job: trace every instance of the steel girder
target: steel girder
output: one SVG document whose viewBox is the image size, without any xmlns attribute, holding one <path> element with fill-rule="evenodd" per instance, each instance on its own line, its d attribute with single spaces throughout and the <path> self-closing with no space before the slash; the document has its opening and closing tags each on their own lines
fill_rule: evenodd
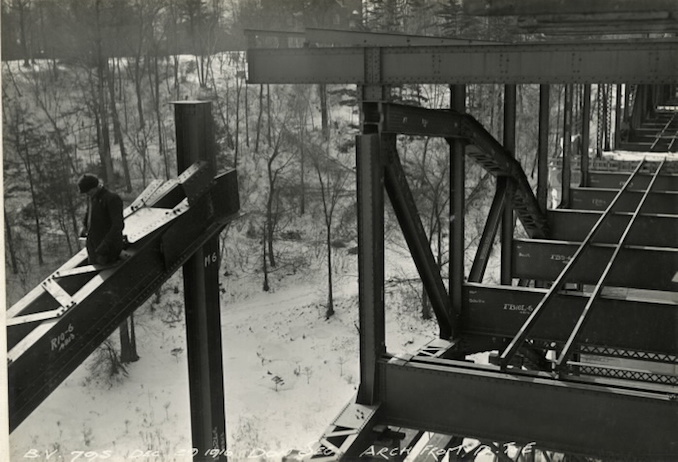
<svg viewBox="0 0 678 462">
<path fill-rule="evenodd" d="M 579 344 L 600 347 L 648 352 L 678 356 L 678 339 L 675 334 L 678 330 L 678 303 L 667 300 L 648 300 L 630 297 L 626 298 L 607 295 L 595 301 L 590 319 L 581 336 Z M 503 286 L 491 286 L 476 284 L 465 284 L 464 305 L 462 313 L 462 333 L 467 334 L 512 338 L 548 291 L 543 289 Z M 556 295 L 551 309 L 546 311 L 531 333 L 530 338 L 548 343 L 553 342 L 564 343 L 588 299 L 584 294 L 563 292 Z"/>
<path fill-rule="evenodd" d="M 217 177 L 208 188 L 203 188 L 200 197 L 192 196 L 190 207 L 175 218 L 150 232 L 127 249 L 123 261 L 114 266 L 102 268 L 86 264 L 86 252 L 82 251 L 47 280 L 59 279 L 58 285 L 76 302 L 59 315 L 50 319 L 8 326 L 8 370 L 10 431 L 15 428 L 129 316 L 140 304 L 148 298 L 185 262 L 206 242 L 221 231 L 227 222 L 237 217 L 239 206 L 236 171 L 231 171 Z M 42 312 L 50 307 L 49 295 L 42 294 L 42 286 L 29 294 L 8 311 L 8 320 Z M 187 198 L 176 180 L 169 180 L 169 188 L 158 187 L 153 207 L 168 206 L 167 198 L 172 197 L 171 203 Z"/>
<path fill-rule="evenodd" d="M 672 0 L 645 0 L 641 2 L 634 0 L 563 0 L 559 1 L 547 0 L 463 0 L 462 5 L 466 14 L 473 15 L 495 15 L 500 16 L 509 15 L 534 16 L 532 15 L 567 14 L 578 15 L 607 14 L 611 16 L 627 13 L 647 14 L 651 12 L 666 11 L 672 12 L 676 10 L 676 3 Z"/>
<path fill-rule="evenodd" d="M 678 258 L 678 248 L 626 246 L 620 254 L 608 278 L 607 285 L 611 286 L 664 291 L 678 291 L 678 280 L 674 280 Z M 574 242 L 543 240 L 515 239 L 513 250 L 513 276 L 521 279 L 553 281 L 558 277 L 581 244 Z M 596 284 L 616 246 L 609 244 L 593 244 L 573 269 L 566 282 Z"/>
<path fill-rule="evenodd" d="M 614 198 L 618 191 L 613 189 L 593 188 L 585 188 L 573 187 L 571 190 L 571 204 L 573 209 L 588 210 L 605 210 L 609 204 Z M 656 190 L 650 192 L 647 203 L 643 208 L 643 213 L 668 214 L 678 214 L 678 191 L 662 191 Z M 644 190 L 630 189 L 620 200 L 614 211 L 633 211 L 643 195 Z"/>
<path fill-rule="evenodd" d="M 439 37 L 419 35 L 351 30 L 330 29 L 322 28 L 308 28 L 307 26 L 302 34 L 308 42 L 322 44 L 332 44 L 344 46 L 422 46 L 463 44 L 466 45 L 499 43 L 495 41 L 468 39 L 456 37 Z"/>
<path fill-rule="evenodd" d="M 589 186 L 595 188 L 618 188 L 622 186 L 629 177 L 629 173 L 617 172 L 609 172 L 593 171 L 589 173 Z M 674 174 L 660 174 L 655 181 L 654 188 L 659 191 L 678 191 L 678 175 Z M 633 189 L 646 189 L 652 176 L 646 174 L 641 174 L 630 183 L 629 187 Z"/>
<path fill-rule="evenodd" d="M 628 244 L 640 246 L 673 247 L 677 246 L 678 226 L 678 215 L 642 214 L 637 217 L 628 237 Z M 547 218 L 551 232 L 550 238 L 556 240 L 582 242 L 603 211 L 594 211 L 563 209 L 554 209 L 547 212 Z M 610 243 L 618 241 L 625 227 L 631 218 L 631 212 L 625 212 L 612 215 L 601 227 L 596 236 L 596 242 L 603 243 Z"/>
<path fill-rule="evenodd" d="M 248 49 L 248 83 L 309 84 L 350 84 L 397 85 L 409 83 L 469 84 L 476 83 L 546 84 L 577 83 L 643 83 L 650 84 L 675 83 L 678 77 L 678 61 L 675 57 L 678 41 L 672 40 L 651 42 L 618 41 L 583 43 L 556 42 L 552 43 L 531 43 L 492 45 L 462 45 L 395 47 L 349 47 L 282 49 Z M 374 64 L 371 56 L 376 53 L 378 57 L 376 62 L 380 69 L 379 82 L 370 81 L 368 68 Z"/>
<path fill-rule="evenodd" d="M 542 448 L 566 453 L 613 458 L 617 460 L 673 460 L 678 458 L 678 402 L 674 391 L 640 391 L 609 383 L 603 386 L 568 376 L 567 380 L 557 380 L 544 373 L 523 373 L 505 374 L 490 366 L 481 366 L 463 362 L 417 356 L 410 359 L 402 358 L 383 359 L 379 364 L 383 378 L 382 400 L 378 413 L 379 423 L 450 434 L 457 434 L 495 441 L 512 441 L 525 444 L 533 443 Z"/>
</svg>

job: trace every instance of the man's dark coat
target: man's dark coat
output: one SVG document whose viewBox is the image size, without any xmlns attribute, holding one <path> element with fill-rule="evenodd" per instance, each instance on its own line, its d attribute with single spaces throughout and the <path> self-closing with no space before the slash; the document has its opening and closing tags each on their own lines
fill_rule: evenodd
<svg viewBox="0 0 678 462">
<path fill-rule="evenodd" d="M 94 257 L 104 257 L 107 263 L 115 261 L 119 256 L 123 247 L 123 231 L 124 225 L 122 200 L 118 195 L 103 187 L 91 198 L 90 204 L 91 210 L 85 217 L 85 227 L 88 231 L 86 245 L 90 261 L 101 263 Z M 87 216 L 91 216 L 91 223 L 87 223 Z"/>
</svg>

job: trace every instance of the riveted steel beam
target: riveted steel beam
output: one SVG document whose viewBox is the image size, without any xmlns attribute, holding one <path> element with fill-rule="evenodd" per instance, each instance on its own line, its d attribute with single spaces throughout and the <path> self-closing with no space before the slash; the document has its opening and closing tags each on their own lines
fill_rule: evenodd
<svg viewBox="0 0 678 462">
<path fill-rule="evenodd" d="M 505 374 L 490 366 L 485 367 L 457 361 L 417 357 L 409 361 L 394 359 L 380 362 L 384 383 L 379 419 L 382 423 L 448 434 L 460 434 L 493 441 L 512 441 L 526 444 L 531 443 L 544 448 L 566 453 L 606 457 L 614 459 L 671 460 L 678 458 L 678 401 L 673 393 L 641 391 L 609 385 L 604 386 L 569 380 L 554 380 L 547 374 Z"/>
<path fill-rule="evenodd" d="M 634 0 L 547 0 L 463 0 L 462 4 L 465 13 L 473 15 L 523 15 L 572 14 L 576 15 L 595 14 L 601 14 L 616 15 L 634 12 L 644 14 L 660 11 L 675 11 L 676 5 L 673 0 L 645 0 L 641 2 Z"/>
<path fill-rule="evenodd" d="M 613 189 L 597 188 L 583 188 L 573 187 L 571 190 L 571 206 L 573 209 L 590 210 L 605 210 L 609 204 L 614 198 L 618 191 Z M 678 192 L 674 191 L 664 191 L 654 190 L 649 193 L 648 201 L 643 210 L 644 213 L 666 214 L 678 214 Z M 633 188 L 625 193 L 616 206 L 615 211 L 633 211 L 643 195 L 643 190 Z"/>
<path fill-rule="evenodd" d="M 678 280 L 673 281 L 676 271 L 676 261 L 678 261 L 678 249 L 661 247 L 644 247 L 627 245 L 616 261 L 607 282 L 611 286 L 666 291 L 678 291 Z M 554 280 L 558 277 L 581 244 L 575 242 L 520 239 L 515 239 L 513 251 L 513 276 L 518 278 L 542 280 Z M 614 250 L 614 244 L 592 244 L 590 248 L 581 258 L 568 276 L 568 282 L 591 284 L 597 283 L 598 279 Z"/>
<path fill-rule="evenodd" d="M 215 189 L 202 196 L 195 205 L 196 214 L 183 214 L 125 251 L 128 255 L 119 264 L 94 274 L 90 272 L 70 275 L 60 280 L 61 286 L 72 295 L 77 304 L 59 317 L 36 322 L 8 327 L 8 350 L 9 416 L 10 432 L 14 429 L 72 372 L 144 301 L 148 298 L 193 254 L 222 229 L 227 222 L 236 218 L 239 205 L 237 196 L 224 196 L 214 191 L 237 190 L 237 176 L 234 170 L 217 180 L 231 185 Z M 27 295 L 27 302 L 19 302 L 11 311 L 13 318 L 54 309 L 56 302 L 48 293 L 41 291 Z M 177 242 L 173 261 L 164 261 L 161 243 L 164 235 L 175 227 L 182 230 L 196 223 L 200 223 L 190 238 Z M 78 253 L 78 258 L 69 264 L 84 263 L 85 253 Z M 208 202 L 225 204 L 217 207 L 202 206 Z"/>
<path fill-rule="evenodd" d="M 641 246 L 674 247 L 678 244 L 678 215 L 640 214 L 636 220 L 628 238 L 629 244 Z M 582 242 L 589 231 L 600 217 L 602 211 L 589 211 L 565 209 L 558 209 L 548 211 L 547 218 L 551 233 L 550 238 L 556 240 Z M 596 234 L 595 241 L 603 243 L 617 243 L 624 228 L 631 217 L 631 212 L 612 214 Z"/>
<path fill-rule="evenodd" d="M 678 328 L 678 307 L 676 303 L 666 300 L 645 300 L 640 296 L 624 298 L 610 295 L 596 300 L 589 323 L 585 327 L 580 344 L 674 355 L 678 354 L 678 341 L 674 334 Z M 462 323 L 464 334 L 506 337 L 513 337 L 523 324 L 531 312 L 546 294 L 547 289 L 541 289 L 473 284 L 466 284 L 465 289 L 464 306 Z M 532 339 L 548 342 L 564 342 L 589 298 L 581 293 L 560 293 L 555 296 L 551 309 L 547 311 L 535 326 L 530 335 Z"/>
<path fill-rule="evenodd" d="M 364 48 L 346 47 L 286 49 L 248 49 L 248 83 L 308 84 L 315 83 L 398 85 L 408 83 L 470 84 L 475 83 L 614 83 L 618 82 L 655 84 L 676 82 L 678 74 L 678 60 L 674 59 L 678 42 L 674 40 L 648 43 L 623 41 L 583 43 L 566 42 L 492 45 L 465 45 Z M 381 70 L 378 83 L 366 73 L 366 60 L 376 49 L 380 58 Z"/>
</svg>

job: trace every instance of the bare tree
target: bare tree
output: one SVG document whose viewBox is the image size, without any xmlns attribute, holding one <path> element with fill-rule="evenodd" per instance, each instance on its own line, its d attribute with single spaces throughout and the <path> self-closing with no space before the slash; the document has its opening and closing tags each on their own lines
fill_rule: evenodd
<svg viewBox="0 0 678 462">
<path fill-rule="evenodd" d="M 324 217 L 327 258 L 327 282 L 328 292 L 325 318 L 329 319 L 334 314 L 333 281 L 332 250 L 332 242 L 333 222 L 336 208 L 345 189 L 348 180 L 352 171 L 334 159 L 330 157 L 329 147 L 329 143 L 326 143 L 323 148 L 319 147 L 315 149 L 312 156 L 313 164 L 319 183 Z"/>
</svg>

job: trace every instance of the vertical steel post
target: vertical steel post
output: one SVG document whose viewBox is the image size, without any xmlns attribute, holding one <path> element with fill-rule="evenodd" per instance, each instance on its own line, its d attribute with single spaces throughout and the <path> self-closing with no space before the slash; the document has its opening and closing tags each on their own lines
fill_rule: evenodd
<svg viewBox="0 0 678 462">
<path fill-rule="evenodd" d="M 572 131 L 572 117 L 573 95 L 573 84 L 565 84 L 564 110 L 563 127 L 563 154 L 561 176 L 561 200 L 560 207 L 565 207 L 569 206 L 570 200 L 571 170 L 571 153 Z"/>
<path fill-rule="evenodd" d="M 624 94 L 623 115 L 622 120 L 628 129 L 629 120 L 631 115 L 630 106 L 629 108 L 630 102 L 630 96 L 631 86 L 628 84 L 624 84 Z"/>
<path fill-rule="evenodd" d="M 463 302 L 463 286 L 465 273 L 464 260 L 465 244 L 465 149 L 463 141 L 457 138 L 450 143 L 450 199 L 449 203 L 450 211 L 449 250 L 450 254 L 449 267 L 449 289 L 451 300 L 451 308 L 452 332 L 458 332 Z M 466 112 L 466 85 L 453 85 L 450 89 L 450 108 L 461 113 Z"/>
<path fill-rule="evenodd" d="M 219 274 L 219 243 L 217 235 L 205 243 L 183 266 L 185 308 L 192 438 L 193 448 L 198 451 L 193 460 L 226 460 L 226 429 L 221 330 L 218 278 Z M 176 140 L 177 146 L 177 169 L 180 173 L 196 161 L 205 161 L 210 165 L 212 172 L 216 174 L 216 148 L 210 102 L 176 102 L 175 107 Z"/>
<path fill-rule="evenodd" d="M 543 213 L 546 213 L 548 206 L 548 153 L 549 131 L 550 107 L 550 86 L 543 83 L 540 87 L 539 114 L 538 137 L 537 162 L 537 201 Z"/>
<path fill-rule="evenodd" d="M 591 105 L 591 84 L 584 84 L 582 114 L 581 141 L 581 177 L 580 186 L 584 187 L 589 186 L 589 154 L 588 156 L 590 141 L 590 127 Z"/>
<path fill-rule="evenodd" d="M 507 194 L 507 198 L 504 205 L 504 212 L 502 217 L 501 234 L 501 273 L 500 277 L 502 285 L 512 285 L 512 271 L 511 264 L 512 246 L 514 227 L 515 222 L 512 204 L 513 200 L 513 188 L 509 183 L 506 188 Z M 517 88 L 515 84 L 509 84 L 504 86 L 504 119 L 503 142 L 505 148 L 510 152 L 515 155 L 516 126 L 516 90 Z M 498 177 L 497 182 L 510 182 L 509 177 Z"/>
<path fill-rule="evenodd" d="M 621 107 L 622 89 L 622 85 L 618 83 L 616 86 L 615 109 L 615 118 L 614 131 L 615 129 L 614 138 L 614 149 L 619 149 L 621 140 L 621 123 L 622 115 Z"/>
<path fill-rule="evenodd" d="M 385 339 L 384 288 L 384 174 L 381 138 L 380 134 L 366 134 L 356 136 L 356 157 L 358 216 L 358 260 L 359 282 L 360 382 L 356 401 L 361 404 L 373 404 L 379 400 L 378 394 L 380 383 L 377 364 L 379 358 L 386 352 Z M 388 135 L 393 138 L 395 144 L 395 135 Z"/>
</svg>

